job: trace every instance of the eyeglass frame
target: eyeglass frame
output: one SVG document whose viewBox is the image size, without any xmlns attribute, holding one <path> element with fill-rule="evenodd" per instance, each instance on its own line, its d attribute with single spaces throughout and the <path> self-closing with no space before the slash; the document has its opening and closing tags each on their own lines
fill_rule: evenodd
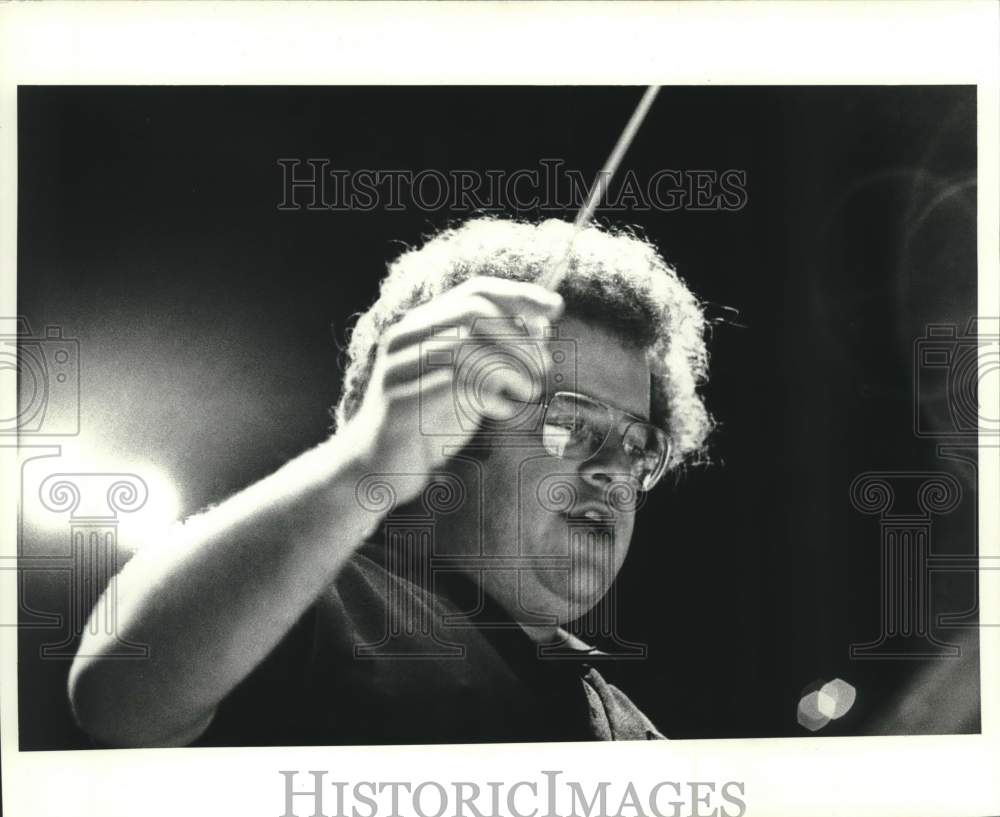
<svg viewBox="0 0 1000 817">
<path fill-rule="evenodd" d="M 667 471 L 673 448 L 669 435 L 661 428 L 651 422 L 590 395 L 578 392 L 558 391 L 540 401 L 524 401 L 524 405 L 539 405 L 542 410 L 540 429 L 544 428 L 546 415 L 552 402 L 561 397 L 579 398 L 604 408 L 611 414 L 612 418 L 608 431 L 595 451 L 585 458 L 576 460 L 547 452 L 553 456 L 573 462 L 586 462 L 594 458 L 605 447 L 613 429 L 617 431 L 622 417 L 632 420 L 619 435 L 618 447 L 624 451 L 625 432 L 633 425 L 638 424 L 650 428 L 663 445 L 664 452 L 661 461 L 653 472 L 655 477 L 649 487 L 638 486 L 641 492 L 646 493 L 655 488 Z M 539 432 L 544 436 L 544 429 Z"/>
</svg>

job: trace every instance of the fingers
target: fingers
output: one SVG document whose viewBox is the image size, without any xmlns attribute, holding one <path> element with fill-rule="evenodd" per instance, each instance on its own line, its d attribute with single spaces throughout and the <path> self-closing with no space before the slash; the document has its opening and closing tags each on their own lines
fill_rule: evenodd
<svg viewBox="0 0 1000 817">
<path fill-rule="evenodd" d="M 531 397 L 532 385 L 530 381 L 512 372 L 507 372 L 492 379 L 486 387 L 473 392 L 457 386 L 453 374 L 446 370 L 439 370 L 412 380 L 400 382 L 385 390 L 385 396 L 394 409 L 390 412 L 413 416 L 419 413 L 422 427 L 434 434 L 465 435 L 470 429 L 463 426 L 463 421 L 475 423 L 480 418 L 498 421 L 523 415 L 526 408 L 532 405 Z"/>
<path fill-rule="evenodd" d="M 433 300 L 414 309 L 398 324 L 387 331 L 384 344 L 387 351 L 394 351 L 429 338 L 444 329 L 454 329 L 476 335 L 490 335 L 544 337 L 543 330 L 563 313 L 564 305 L 560 296 L 534 284 L 489 277 L 478 277 L 466 281 Z"/>
<path fill-rule="evenodd" d="M 384 391 L 386 398 L 403 406 L 408 403 L 422 399 L 431 399 L 438 395 L 452 390 L 453 377 L 450 372 L 442 370 L 409 380 L 401 380 L 387 387 Z"/>
<path fill-rule="evenodd" d="M 507 317 L 503 311 L 487 298 L 467 293 L 463 298 L 446 301 L 437 299 L 414 309 L 400 323 L 386 331 L 385 348 L 391 353 L 419 343 L 438 335 L 447 336 L 452 329 L 454 335 L 468 334 L 472 326 L 478 321 L 500 321 Z"/>
<path fill-rule="evenodd" d="M 386 331 L 380 345 L 373 379 L 385 404 L 390 423 L 405 424 L 418 415 L 421 432 L 433 434 L 467 433 L 482 420 L 503 422 L 519 416 L 543 398 L 552 365 L 546 342 L 551 321 L 563 313 L 563 299 L 537 285 L 486 277 L 473 279 L 410 311 L 398 324 Z"/>
<path fill-rule="evenodd" d="M 487 276 L 480 276 L 466 281 L 449 292 L 460 294 L 465 291 L 487 298 L 508 315 L 522 315 L 526 317 L 534 315 L 541 315 L 551 320 L 558 318 L 563 312 L 564 304 L 561 296 L 537 284 L 510 280 Z"/>
<path fill-rule="evenodd" d="M 381 380 L 383 389 L 387 391 L 446 373 L 457 391 L 468 392 L 472 401 L 487 393 L 505 396 L 526 403 L 540 399 L 548 372 L 548 356 L 534 353 L 532 347 L 517 348 L 489 339 L 481 341 L 450 337 L 411 346 L 387 355 L 382 368 Z"/>
</svg>

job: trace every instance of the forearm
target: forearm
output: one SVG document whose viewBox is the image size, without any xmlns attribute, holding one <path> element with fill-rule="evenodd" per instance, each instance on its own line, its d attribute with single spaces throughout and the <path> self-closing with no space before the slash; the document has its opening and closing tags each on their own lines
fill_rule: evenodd
<svg viewBox="0 0 1000 817">
<path fill-rule="evenodd" d="M 70 694 L 78 720 L 97 740 L 114 745 L 154 745 L 193 738 L 204 726 L 217 704 L 264 658 L 329 582 L 378 520 L 355 503 L 355 486 L 364 473 L 363 459 L 351 450 L 345 435 L 338 435 L 285 465 L 275 473 L 187 523 L 165 541 L 140 550 L 107 591 L 117 593 L 117 637 L 149 646 L 148 659 L 110 659 L 115 635 L 86 633 L 70 674 Z"/>
</svg>

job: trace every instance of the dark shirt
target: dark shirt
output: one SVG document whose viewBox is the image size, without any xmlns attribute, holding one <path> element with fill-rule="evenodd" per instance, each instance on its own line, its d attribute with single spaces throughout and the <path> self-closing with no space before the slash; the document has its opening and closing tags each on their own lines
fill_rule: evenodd
<svg viewBox="0 0 1000 817">
<path fill-rule="evenodd" d="M 540 657 L 539 646 L 473 581 L 458 571 L 436 572 L 430 588 L 387 568 L 384 544 L 369 542 L 353 555 L 331 585 L 265 661 L 221 705 L 211 726 L 195 745 L 296 745 L 520 742 L 663 738 L 621 690 L 606 682 L 594 666 L 596 653 L 570 649 Z"/>
</svg>

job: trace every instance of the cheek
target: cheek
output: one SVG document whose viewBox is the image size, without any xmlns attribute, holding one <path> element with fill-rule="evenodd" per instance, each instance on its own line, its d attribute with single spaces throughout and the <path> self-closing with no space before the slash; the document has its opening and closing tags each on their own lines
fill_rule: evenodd
<svg viewBox="0 0 1000 817">
<path fill-rule="evenodd" d="M 518 470 L 519 495 L 524 512 L 536 517 L 541 516 L 557 517 L 568 512 L 582 500 L 581 491 L 586 489 L 581 480 L 577 464 L 559 459 L 546 454 L 525 457 Z"/>
<path fill-rule="evenodd" d="M 501 449 L 492 452 L 484 464 L 483 473 L 483 489 L 484 525 L 488 551 L 515 554 L 523 551 L 534 539 L 539 526 L 540 516 L 549 516 L 540 503 L 537 494 L 539 480 L 544 478 L 545 468 L 527 452 Z"/>
<path fill-rule="evenodd" d="M 616 546 L 619 566 L 625 561 L 631 542 L 632 535 L 634 530 L 634 524 L 635 518 L 633 513 L 628 513 L 620 515 L 616 528 Z"/>
<path fill-rule="evenodd" d="M 519 448 L 497 451 L 491 454 L 485 465 L 485 486 L 487 503 L 508 516 L 536 517 L 540 514 L 551 515 L 568 510 L 573 504 L 578 494 L 578 474 L 572 465 L 555 458 L 540 450 Z"/>
</svg>

